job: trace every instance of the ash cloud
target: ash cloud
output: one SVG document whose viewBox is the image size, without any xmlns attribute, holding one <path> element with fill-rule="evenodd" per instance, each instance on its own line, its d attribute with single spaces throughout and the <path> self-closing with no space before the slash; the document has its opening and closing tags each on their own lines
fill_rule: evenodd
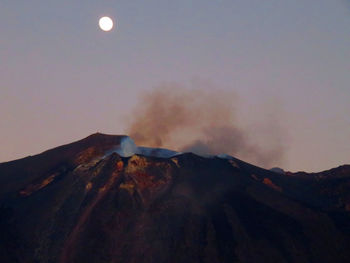
<svg viewBox="0 0 350 263">
<path fill-rule="evenodd" d="M 147 93 L 142 97 L 130 118 L 132 121 L 127 132 L 135 141 L 137 145 L 143 145 L 151 147 L 165 147 L 184 152 L 192 152 L 203 155 L 229 154 L 260 166 L 270 168 L 274 165 L 279 165 L 283 163 L 285 150 L 283 137 L 284 133 L 277 121 L 266 118 L 261 127 L 254 125 L 254 137 L 249 129 L 241 124 L 237 115 L 237 109 L 238 101 L 235 93 L 226 91 L 220 92 L 207 89 L 187 89 L 177 84 L 164 84 Z M 257 142 L 257 136 L 264 140 L 272 143 L 262 145 Z"/>
</svg>

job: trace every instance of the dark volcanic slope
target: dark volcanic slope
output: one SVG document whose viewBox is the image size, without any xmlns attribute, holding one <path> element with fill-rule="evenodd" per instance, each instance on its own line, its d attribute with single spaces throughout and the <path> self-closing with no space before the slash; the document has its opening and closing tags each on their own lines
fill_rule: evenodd
<svg viewBox="0 0 350 263">
<path fill-rule="evenodd" d="M 290 173 L 284 175 L 276 174 L 240 161 L 215 158 L 209 159 L 190 154 L 184 154 L 168 159 L 154 158 L 136 155 L 129 158 L 123 158 L 116 154 L 104 155 L 120 143 L 123 136 L 111 136 L 96 134 L 81 141 L 54 149 L 35 156 L 0 165 L 0 262 L 204 262 L 212 263 L 219 262 L 350 262 L 350 190 L 350 166 L 344 166 L 318 174 Z"/>
</svg>

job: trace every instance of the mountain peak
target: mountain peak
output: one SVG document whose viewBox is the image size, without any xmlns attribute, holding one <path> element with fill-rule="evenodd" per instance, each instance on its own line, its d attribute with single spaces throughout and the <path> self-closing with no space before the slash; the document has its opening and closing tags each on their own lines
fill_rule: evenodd
<svg viewBox="0 0 350 263">
<path fill-rule="evenodd" d="M 202 157 L 189 152 L 181 154 L 170 150 L 136 146 L 128 136 L 96 133 L 76 142 L 52 149 L 35 156 L 0 165 L 0 262 L 141 262 L 243 262 L 347 262 L 350 257 L 350 191 L 346 186 L 350 184 L 349 167 L 341 167 L 331 170 L 332 176 L 320 174 L 281 174 L 263 169 L 226 155 L 215 157 Z"/>
</svg>

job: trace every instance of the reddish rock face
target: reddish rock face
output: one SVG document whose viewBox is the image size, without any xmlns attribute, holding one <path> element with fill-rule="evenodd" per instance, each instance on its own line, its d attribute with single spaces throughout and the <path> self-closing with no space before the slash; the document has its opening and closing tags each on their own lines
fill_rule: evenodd
<svg viewBox="0 0 350 263">
<path fill-rule="evenodd" d="M 350 196 L 350 166 L 344 166 L 317 174 L 295 173 L 277 174 L 248 164 L 236 159 L 203 158 L 193 154 L 184 154 L 169 158 L 155 158 L 138 155 L 124 158 L 115 153 L 105 155 L 118 145 L 123 137 L 95 134 L 83 140 L 48 151 L 38 155 L 7 163 L 0 164 L 0 262 L 199 262 L 350 262 L 350 214 L 349 210 Z"/>
</svg>

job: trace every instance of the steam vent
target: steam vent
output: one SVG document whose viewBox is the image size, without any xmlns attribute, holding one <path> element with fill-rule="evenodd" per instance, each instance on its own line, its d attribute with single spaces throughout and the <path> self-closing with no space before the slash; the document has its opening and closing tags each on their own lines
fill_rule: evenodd
<svg viewBox="0 0 350 263">
<path fill-rule="evenodd" d="M 230 262 L 255 263 L 350 262 L 350 165 L 314 174 L 269 171 L 249 164 L 227 155 L 202 157 L 191 153 L 179 153 L 171 150 L 137 147 L 129 137 L 95 134 L 82 140 L 44 152 L 38 155 L 0 164 L 0 262 L 68 262 L 158 263 L 167 262 L 216 263 Z"/>
</svg>

